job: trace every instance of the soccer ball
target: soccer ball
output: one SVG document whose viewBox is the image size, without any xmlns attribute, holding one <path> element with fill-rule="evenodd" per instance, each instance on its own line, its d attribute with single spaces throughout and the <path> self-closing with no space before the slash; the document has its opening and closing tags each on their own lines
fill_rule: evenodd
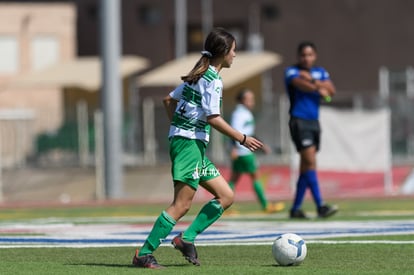
<svg viewBox="0 0 414 275">
<path fill-rule="evenodd" d="M 279 236 L 274 242 L 272 246 L 272 253 L 277 263 L 283 266 L 299 265 L 302 261 L 303 262 L 307 254 L 307 248 L 304 240 L 299 236 L 293 233 L 286 233 Z"/>
</svg>

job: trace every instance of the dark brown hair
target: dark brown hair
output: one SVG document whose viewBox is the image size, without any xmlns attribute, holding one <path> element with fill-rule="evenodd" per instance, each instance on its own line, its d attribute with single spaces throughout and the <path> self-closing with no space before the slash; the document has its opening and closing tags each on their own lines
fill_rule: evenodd
<svg viewBox="0 0 414 275">
<path fill-rule="evenodd" d="M 237 103 L 242 103 L 247 92 L 251 91 L 251 89 L 247 88 L 243 88 L 241 89 L 240 89 L 235 98 Z"/>
<path fill-rule="evenodd" d="M 234 36 L 222 28 L 216 28 L 210 32 L 205 41 L 204 46 L 204 50 L 201 57 L 195 65 L 193 69 L 185 76 L 182 76 L 181 79 L 185 82 L 192 84 L 196 83 L 203 75 L 207 70 L 210 64 L 210 61 L 215 58 L 222 57 L 228 54 L 231 49 L 232 45 L 235 40 Z"/>
<path fill-rule="evenodd" d="M 312 48 L 316 53 L 317 51 L 316 46 L 313 42 L 309 41 L 303 41 L 299 43 L 297 49 L 297 54 L 300 55 L 305 48 L 308 47 Z"/>
</svg>

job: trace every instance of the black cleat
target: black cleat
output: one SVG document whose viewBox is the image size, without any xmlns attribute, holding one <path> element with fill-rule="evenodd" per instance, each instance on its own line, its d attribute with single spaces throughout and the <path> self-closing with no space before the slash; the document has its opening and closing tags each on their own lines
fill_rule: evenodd
<svg viewBox="0 0 414 275">
<path fill-rule="evenodd" d="M 317 213 L 318 211 L 318 217 L 321 218 L 325 218 L 329 217 L 333 215 L 338 211 L 338 207 L 335 205 L 330 206 L 328 205 L 324 205 L 320 207 L 319 206 Z"/>
<path fill-rule="evenodd" d="M 157 269 L 161 269 L 165 267 L 159 264 L 158 264 L 154 256 L 151 254 L 146 255 L 142 256 L 138 256 L 138 254 L 139 250 L 136 250 L 136 252 L 133 258 L 132 264 L 137 267 L 144 268 Z"/>
<path fill-rule="evenodd" d="M 172 242 L 171 242 L 175 249 L 179 250 L 185 258 L 187 260 L 194 265 L 199 266 L 200 266 L 200 263 L 198 259 L 198 256 L 195 245 L 193 243 L 184 241 L 182 238 L 182 233 L 180 233 L 180 234 L 173 238 Z"/>
<path fill-rule="evenodd" d="M 290 213 L 290 218 L 297 219 L 307 219 L 307 217 L 304 212 L 300 209 L 295 209 L 297 210 L 291 210 Z"/>
</svg>

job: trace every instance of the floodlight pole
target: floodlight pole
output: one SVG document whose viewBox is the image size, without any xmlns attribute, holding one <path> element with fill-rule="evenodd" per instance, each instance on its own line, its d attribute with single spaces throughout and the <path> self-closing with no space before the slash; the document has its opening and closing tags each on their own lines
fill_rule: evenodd
<svg viewBox="0 0 414 275">
<path fill-rule="evenodd" d="M 187 53 L 187 0 L 175 0 L 175 58 L 179 58 L 183 56 Z"/>
<path fill-rule="evenodd" d="M 101 40 L 102 70 L 102 84 L 101 103 L 103 111 L 103 125 L 104 157 L 104 182 L 106 198 L 111 199 L 121 198 L 123 194 L 123 185 L 122 132 L 122 94 L 120 76 L 121 35 L 120 26 L 120 0 L 101 0 L 101 15 L 100 19 L 101 31 Z"/>
<path fill-rule="evenodd" d="M 213 5 L 212 0 L 201 0 L 202 26 L 203 38 L 204 42 L 206 38 L 210 32 L 213 28 Z"/>
</svg>

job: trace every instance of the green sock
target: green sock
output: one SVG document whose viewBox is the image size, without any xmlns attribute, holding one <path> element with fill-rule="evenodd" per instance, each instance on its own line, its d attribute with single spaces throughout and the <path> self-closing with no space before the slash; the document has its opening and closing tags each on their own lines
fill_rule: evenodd
<svg viewBox="0 0 414 275">
<path fill-rule="evenodd" d="M 228 183 L 231 189 L 234 190 L 235 189 L 235 185 L 233 181 L 229 181 Z"/>
<path fill-rule="evenodd" d="M 263 209 L 266 209 L 268 203 L 266 198 L 264 190 L 262 185 L 261 182 L 256 180 L 253 185 L 256 195 Z"/>
<path fill-rule="evenodd" d="M 195 219 L 183 234 L 183 240 L 190 242 L 194 242 L 197 235 L 201 233 L 219 218 L 220 218 L 224 210 L 220 203 L 217 200 L 213 199 L 203 206 L 199 213 Z"/>
<path fill-rule="evenodd" d="M 146 254 L 151 254 L 158 248 L 161 243 L 161 241 L 165 239 L 172 230 L 176 222 L 166 211 L 163 211 L 155 222 L 151 231 L 144 244 L 139 251 L 139 256 L 148 255 Z"/>
</svg>

